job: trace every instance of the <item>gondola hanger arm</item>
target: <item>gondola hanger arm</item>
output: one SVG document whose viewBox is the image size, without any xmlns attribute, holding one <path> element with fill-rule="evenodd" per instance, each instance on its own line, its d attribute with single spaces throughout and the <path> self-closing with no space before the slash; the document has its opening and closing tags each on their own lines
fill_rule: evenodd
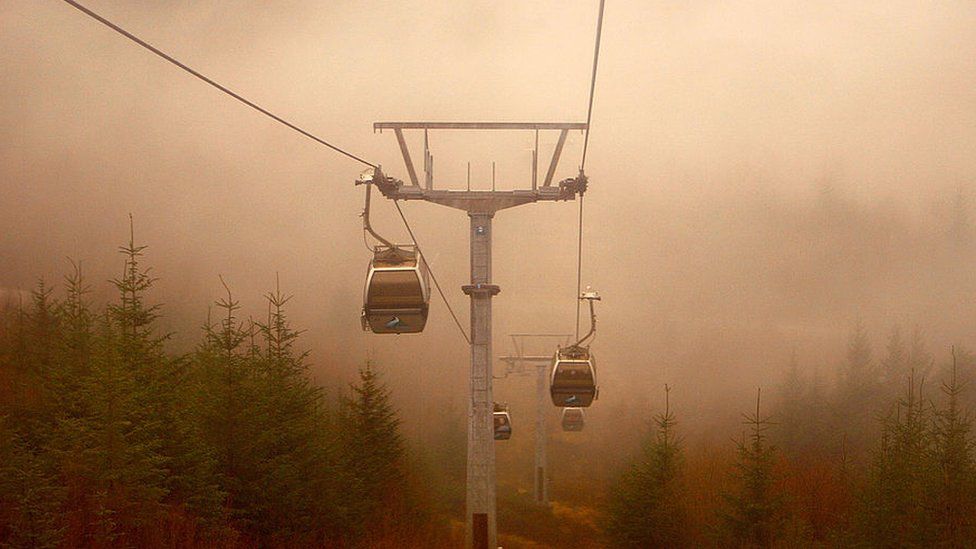
<svg viewBox="0 0 976 549">
<path fill-rule="evenodd" d="M 581 293 L 578 299 L 581 301 L 586 300 L 589 304 L 591 325 L 588 333 L 578 340 L 573 346 L 578 347 L 583 345 L 584 343 L 595 335 L 597 318 L 596 318 L 594 302 L 602 300 L 598 292 L 588 286 L 585 291 Z"/>
<path fill-rule="evenodd" d="M 396 245 L 391 242 L 380 235 L 372 228 L 370 221 L 371 188 L 373 184 L 379 181 L 386 183 L 386 178 L 383 174 L 380 167 L 378 166 L 374 169 L 368 169 L 361 174 L 360 178 L 356 180 L 355 185 L 366 185 L 364 210 L 362 214 L 363 220 L 363 227 L 367 232 L 384 245 L 391 249 L 395 249 Z"/>
</svg>

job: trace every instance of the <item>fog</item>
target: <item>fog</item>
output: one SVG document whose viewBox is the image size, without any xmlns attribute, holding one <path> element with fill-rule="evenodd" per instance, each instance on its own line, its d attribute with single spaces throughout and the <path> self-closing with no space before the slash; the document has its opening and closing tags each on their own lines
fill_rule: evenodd
<svg viewBox="0 0 976 549">
<path fill-rule="evenodd" d="M 599 358 L 602 396 L 590 415 L 595 436 L 623 409 L 639 424 L 659 405 L 662 384 L 673 383 L 676 406 L 691 426 L 714 425 L 747 405 L 757 385 L 775 386 L 793 349 L 801 350 L 804 370 L 832 381 L 849 330 L 861 318 L 878 345 L 894 325 L 922 329 L 940 361 L 948 344 L 973 344 L 973 202 L 976 197 L 976 5 L 968 2 L 699 3 L 608 1 L 588 158 L 582 279 L 602 293 L 594 352 Z M 292 301 L 289 317 L 305 334 L 317 378 L 339 388 L 369 356 L 383 370 L 412 434 L 421 440 L 424 421 L 464 410 L 468 352 L 444 304 L 434 297 L 428 329 L 420 336 L 376 336 L 361 332 L 358 318 L 367 256 L 361 229 L 362 188 L 352 185 L 363 167 L 277 124 L 142 50 L 60 2 L 7 0 L 0 5 L 0 287 L 13 295 L 43 277 L 56 283 L 69 267 L 66 256 L 81 261 L 101 300 L 123 264 L 115 250 L 127 237 L 129 212 L 159 281 L 155 293 L 178 348 L 191 349 L 223 276 L 250 315 L 264 315 L 262 296 L 279 276 Z M 595 19 L 594 2 L 311 2 L 126 2 L 91 0 L 91 8 L 251 100 L 407 180 L 393 133 L 373 134 L 375 120 L 585 121 Z M 572 332 L 575 322 L 577 203 L 541 203 L 499 212 L 495 218 L 493 277 L 503 290 L 494 301 L 494 353 L 508 354 L 510 332 Z M 436 188 L 463 188 L 468 161 L 474 188 L 488 188 L 496 161 L 498 188 L 524 187 L 530 178 L 532 134 L 503 132 L 496 134 L 432 133 Z M 413 201 L 403 206 L 438 278 L 466 328 L 467 223 L 463 212 Z M 497 380 L 496 399 L 532 411 L 532 378 Z M 374 226 L 402 242 L 408 240 L 391 203 L 375 199 Z M 571 135 L 555 178 L 574 176 L 583 136 Z M 541 136 L 543 166 L 557 136 Z M 419 163 L 420 137 L 413 135 L 414 161 Z"/>
</svg>

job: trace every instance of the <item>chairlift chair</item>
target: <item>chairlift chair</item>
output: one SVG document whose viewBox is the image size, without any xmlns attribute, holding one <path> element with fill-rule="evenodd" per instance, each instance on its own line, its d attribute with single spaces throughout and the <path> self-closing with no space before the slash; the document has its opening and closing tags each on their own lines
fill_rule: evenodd
<svg viewBox="0 0 976 549">
<path fill-rule="evenodd" d="M 494 440 L 506 440 L 510 439 L 512 432 L 511 416 L 508 410 L 507 406 L 503 406 L 496 403 L 494 407 L 493 418 L 493 424 Z"/>
<path fill-rule="evenodd" d="M 583 409 L 578 407 L 566 407 L 568 408 L 563 408 L 561 422 L 562 430 L 576 432 L 583 431 L 585 414 Z"/>
</svg>

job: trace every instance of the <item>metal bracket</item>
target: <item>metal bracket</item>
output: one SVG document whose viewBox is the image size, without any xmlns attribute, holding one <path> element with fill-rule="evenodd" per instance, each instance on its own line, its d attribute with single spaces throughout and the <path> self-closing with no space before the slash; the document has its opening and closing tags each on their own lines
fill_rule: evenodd
<svg viewBox="0 0 976 549">
<path fill-rule="evenodd" d="M 486 294 L 492 296 L 496 295 L 501 292 L 499 285 L 479 283 L 478 284 L 468 285 L 463 285 L 461 288 L 466 295 L 484 295 Z"/>
</svg>

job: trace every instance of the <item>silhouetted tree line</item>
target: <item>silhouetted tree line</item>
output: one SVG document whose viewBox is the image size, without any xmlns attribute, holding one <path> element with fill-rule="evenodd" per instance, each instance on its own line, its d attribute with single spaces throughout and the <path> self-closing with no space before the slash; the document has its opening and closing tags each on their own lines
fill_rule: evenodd
<svg viewBox="0 0 976 549">
<path fill-rule="evenodd" d="M 676 420 L 668 403 L 629 470 L 623 473 L 608 503 L 604 531 L 609 544 L 619 547 L 976 547 L 976 454 L 969 411 L 974 396 L 968 386 L 974 361 L 971 354 L 953 349 L 951 363 L 937 369 L 917 330 L 907 343 L 899 329 L 892 330 L 883 357 L 875 362 L 865 329 L 859 322 L 852 332 L 837 385 L 829 389 L 817 379 L 802 376 L 794 353 L 780 389 L 780 401 L 772 416 L 763 416 L 757 396 L 755 412 L 744 416 L 745 434 L 733 441 L 735 452 L 722 477 L 691 483 L 690 475 L 706 475 L 715 471 L 689 468 L 676 428 Z"/>
<path fill-rule="evenodd" d="M 289 298 L 277 288 L 265 296 L 269 312 L 262 322 L 238 319 L 239 304 L 228 290 L 204 325 L 202 339 L 194 352 L 176 356 L 163 349 L 168 335 L 158 333 L 159 305 L 148 302 L 155 279 L 142 264 L 144 248 L 131 241 L 120 250 L 124 258 L 124 273 L 113 282 L 118 298 L 104 309 L 95 309 L 87 299 L 89 288 L 78 264 L 64 280 L 63 298 L 42 281 L 31 293 L 29 303 L 7 305 L 0 316 L 0 546 L 25 547 L 86 546 L 108 547 L 181 546 L 374 546 L 409 539 L 428 518 L 417 510 L 415 489 L 389 392 L 368 364 L 349 393 L 331 401 L 308 377 L 306 355 L 295 347 L 300 333 L 291 327 L 285 312 Z"/>
</svg>

